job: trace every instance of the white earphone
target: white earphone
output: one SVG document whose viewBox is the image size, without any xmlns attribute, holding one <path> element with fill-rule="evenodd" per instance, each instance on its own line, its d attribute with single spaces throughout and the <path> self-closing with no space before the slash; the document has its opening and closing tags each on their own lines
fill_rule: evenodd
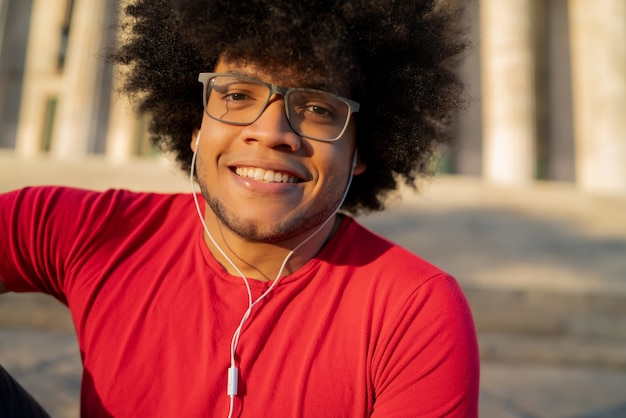
<svg viewBox="0 0 626 418">
<path fill-rule="evenodd" d="M 227 394 L 230 398 L 230 404 L 228 417 L 231 418 L 234 410 L 234 399 L 238 391 L 238 382 L 239 374 L 235 359 L 235 355 L 241 332 L 244 324 L 250 317 L 253 307 L 268 295 L 276 287 L 280 280 L 285 267 L 288 261 L 294 253 L 312 238 L 321 231 L 340 209 L 347 196 L 353 177 L 353 172 L 357 165 L 357 153 L 356 148 L 352 159 L 352 169 L 343 195 L 339 203 L 335 209 L 322 224 L 301 242 L 288 252 L 282 264 L 276 277 L 270 287 L 260 296 L 254 301 L 248 280 L 217 243 L 214 239 L 207 226 L 202 213 L 195 190 L 194 174 L 196 159 L 199 147 L 201 132 L 201 128 L 196 135 L 195 146 L 190 167 L 190 183 L 192 195 L 197 212 L 204 230 L 210 240 L 219 252 L 242 278 L 245 284 L 248 296 L 248 306 L 238 326 L 234 332 L 231 342 L 231 355 L 230 366 L 228 370 Z"/>
</svg>

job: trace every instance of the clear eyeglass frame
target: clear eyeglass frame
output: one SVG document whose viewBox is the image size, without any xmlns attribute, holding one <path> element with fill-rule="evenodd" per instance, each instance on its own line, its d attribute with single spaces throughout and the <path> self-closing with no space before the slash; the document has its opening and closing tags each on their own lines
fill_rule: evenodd
<svg viewBox="0 0 626 418">
<path fill-rule="evenodd" d="M 203 104 L 205 112 L 212 119 L 228 124 L 242 126 L 249 125 L 255 122 L 263 113 L 269 104 L 273 95 L 280 95 L 284 97 L 285 112 L 291 129 L 300 136 L 317 141 L 328 142 L 332 142 L 340 139 L 345 132 L 350 122 L 352 114 L 358 112 L 360 107 L 359 103 L 350 99 L 328 92 L 321 90 L 306 88 L 292 88 L 284 87 L 264 82 L 260 80 L 244 75 L 228 73 L 200 73 L 198 77 L 198 81 L 203 84 Z M 258 111 L 254 116 L 242 121 L 229 120 L 210 113 L 208 107 L 208 102 L 215 78 L 222 76 L 235 78 L 267 88 L 268 94 Z M 290 99 L 294 94 L 309 93 L 323 96 L 341 103 L 345 104 L 347 110 L 343 124 L 338 124 L 334 134 L 327 138 L 309 133 L 302 132 L 295 120 L 291 110 Z"/>
</svg>

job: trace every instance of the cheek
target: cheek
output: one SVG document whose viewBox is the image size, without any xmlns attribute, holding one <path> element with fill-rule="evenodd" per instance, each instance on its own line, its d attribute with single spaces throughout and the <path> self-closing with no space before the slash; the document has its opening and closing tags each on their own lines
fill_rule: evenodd
<svg viewBox="0 0 626 418">
<path fill-rule="evenodd" d="M 349 149 L 341 150 L 329 153 L 318 160 L 317 168 L 319 171 L 320 178 L 326 185 L 326 187 L 342 187 L 346 181 L 352 168 L 352 156 L 349 152 Z"/>
<path fill-rule="evenodd" d="M 198 139 L 197 135 L 192 143 L 192 150 L 195 150 L 199 154 L 203 154 L 206 156 L 214 154 L 218 154 L 234 139 L 234 131 L 231 126 L 219 122 L 212 119 L 205 115 L 201 127 Z M 196 142 L 198 146 L 196 149 Z"/>
</svg>

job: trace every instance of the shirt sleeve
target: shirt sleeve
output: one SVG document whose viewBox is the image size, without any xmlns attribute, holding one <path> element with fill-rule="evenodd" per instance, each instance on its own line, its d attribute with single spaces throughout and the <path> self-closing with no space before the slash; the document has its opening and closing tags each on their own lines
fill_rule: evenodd
<svg viewBox="0 0 626 418">
<path fill-rule="evenodd" d="M 379 341 L 383 341 L 376 354 L 373 373 L 375 393 L 373 417 L 478 417 L 479 359 L 475 329 L 470 309 L 458 284 L 452 277 L 442 274 L 432 278 L 417 289 L 405 303 L 392 326 L 384 330 Z"/>
<path fill-rule="evenodd" d="M 93 216 L 93 204 L 97 197 L 96 193 L 78 189 L 55 187 L 38 187 L 18 190 L 0 195 L 0 279 L 10 291 L 21 292 L 41 292 L 53 295 L 63 303 L 67 303 L 65 296 L 65 280 L 72 258 L 80 253 L 81 246 L 93 241 L 93 237 L 97 234 L 98 224 L 85 225 L 86 218 Z"/>
</svg>

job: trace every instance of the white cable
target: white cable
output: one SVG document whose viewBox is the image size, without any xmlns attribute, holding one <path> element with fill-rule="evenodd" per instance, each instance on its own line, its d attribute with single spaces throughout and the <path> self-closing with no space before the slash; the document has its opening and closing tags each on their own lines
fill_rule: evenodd
<svg viewBox="0 0 626 418">
<path fill-rule="evenodd" d="M 241 333 L 244 325 L 250 316 L 252 309 L 274 289 L 282 277 L 282 273 L 288 261 L 295 251 L 300 248 L 322 230 L 340 209 L 347 196 L 353 177 L 353 170 L 350 171 L 348 182 L 341 200 L 334 210 L 320 226 L 288 253 L 283 261 L 275 279 L 268 289 L 255 300 L 253 302 L 252 292 L 247 278 L 221 248 L 214 239 L 207 226 L 202 213 L 195 191 L 194 175 L 196 158 L 199 146 L 200 135 L 201 131 L 199 130 L 197 136 L 190 169 L 190 182 L 193 200 L 199 217 L 204 230 L 211 241 L 221 254 L 241 277 L 245 284 L 248 296 L 248 306 L 240 322 L 233 335 L 231 342 L 231 355 L 230 366 L 228 370 L 228 384 L 227 393 L 230 398 L 230 404 L 228 417 L 231 418 L 234 410 L 234 399 L 237 394 L 238 384 L 238 370 L 235 363 L 235 355 Z M 356 166 L 357 154 L 355 149 L 352 164 L 352 170 Z"/>
</svg>

